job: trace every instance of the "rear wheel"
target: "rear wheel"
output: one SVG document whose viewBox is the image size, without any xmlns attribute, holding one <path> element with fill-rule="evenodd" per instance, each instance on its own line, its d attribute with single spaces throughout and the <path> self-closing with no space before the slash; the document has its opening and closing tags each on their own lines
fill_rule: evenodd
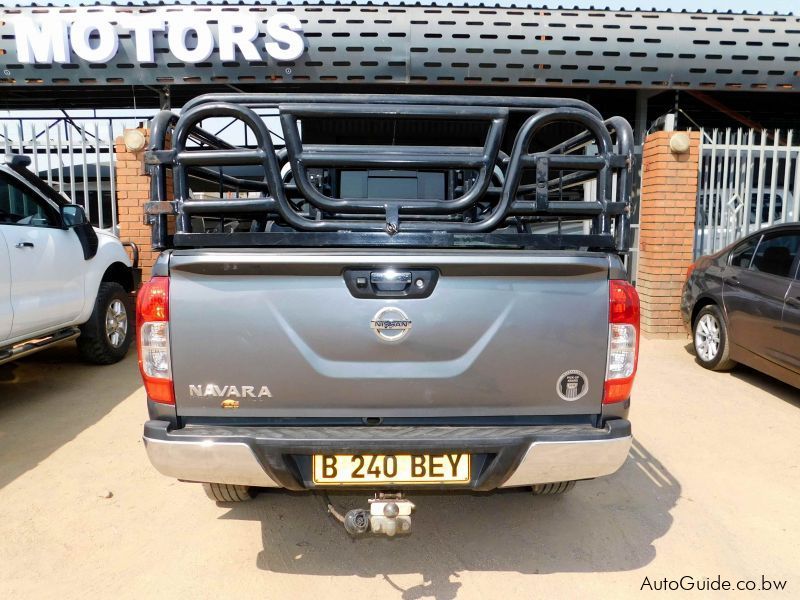
<svg viewBox="0 0 800 600">
<path fill-rule="evenodd" d="M 728 370 L 734 367 L 737 363 L 729 358 L 729 347 L 727 327 L 720 309 L 715 305 L 709 305 L 702 308 L 696 316 L 693 326 L 693 343 L 697 361 L 704 367 L 711 370 L 719 371 Z"/>
<path fill-rule="evenodd" d="M 203 483 L 203 488 L 207 496 L 212 500 L 219 502 L 241 502 L 251 500 L 254 496 L 251 486 L 214 483 Z"/>
<path fill-rule="evenodd" d="M 575 485 L 576 481 L 567 481 L 563 482 L 560 482 L 532 485 L 532 491 L 534 495 L 556 495 L 565 493 L 571 490 Z"/>
</svg>

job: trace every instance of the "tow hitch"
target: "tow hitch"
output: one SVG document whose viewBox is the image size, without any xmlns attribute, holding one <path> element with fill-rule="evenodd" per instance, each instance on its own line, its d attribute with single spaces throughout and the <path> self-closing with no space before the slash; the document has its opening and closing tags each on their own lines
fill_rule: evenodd
<svg viewBox="0 0 800 600">
<path fill-rule="evenodd" d="M 392 537 L 399 533 L 404 534 L 410 533 L 411 527 L 411 512 L 416 508 L 414 504 L 400 493 L 377 493 L 374 497 L 368 500 L 370 510 L 362 509 L 352 509 L 343 516 L 332 504 L 327 494 L 323 496 L 328 512 L 344 525 L 345 530 L 352 536 L 360 536 L 370 531 L 377 534 L 382 534 Z"/>
</svg>

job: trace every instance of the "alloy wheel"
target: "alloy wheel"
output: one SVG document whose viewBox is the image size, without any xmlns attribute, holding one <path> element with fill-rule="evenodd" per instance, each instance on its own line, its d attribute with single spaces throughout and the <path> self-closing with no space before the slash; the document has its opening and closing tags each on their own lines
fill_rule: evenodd
<svg viewBox="0 0 800 600">
<path fill-rule="evenodd" d="M 126 309 L 122 301 L 115 299 L 109 305 L 106 312 L 105 325 L 105 330 L 106 336 L 110 344 L 115 348 L 119 348 L 123 343 L 126 337 L 128 328 L 128 318 Z"/>
<path fill-rule="evenodd" d="M 695 335 L 695 347 L 698 354 L 703 361 L 709 362 L 715 359 L 720 350 L 721 336 L 720 330 L 721 328 L 718 320 L 713 314 L 704 314 L 699 320 L 696 326 Z"/>
</svg>

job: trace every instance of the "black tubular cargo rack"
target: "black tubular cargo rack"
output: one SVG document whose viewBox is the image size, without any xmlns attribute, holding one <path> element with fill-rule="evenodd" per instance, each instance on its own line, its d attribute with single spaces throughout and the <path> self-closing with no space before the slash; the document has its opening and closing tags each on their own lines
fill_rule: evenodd
<svg viewBox="0 0 800 600">
<path fill-rule="evenodd" d="M 144 209 L 152 226 L 153 247 L 355 247 L 359 246 L 565 248 L 626 252 L 629 246 L 629 223 L 633 137 L 629 123 L 622 117 L 603 118 L 587 103 L 572 99 L 478 96 L 255 94 L 211 94 L 196 98 L 185 106 L 180 116 L 164 110 L 153 118 L 145 160 L 151 177 L 151 200 Z M 382 193 L 354 195 L 342 178 L 365 173 L 434 173 L 436 192 L 418 195 Z M 256 140 L 238 147 L 202 129 L 202 121 L 219 117 L 241 120 Z M 376 138 L 365 143 L 341 143 L 358 126 L 393 132 L 404 123 L 418 133 L 413 141 Z M 306 123 L 343 123 L 344 137 L 318 143 L 305 139 Z M 437 122 L 481 132 L 469 143 L 451 144 L 437 137 Z M 190 181 L 215 182 L 216 198 L 198 198 L 191 190 Z M 260 110 L 269 109 L 284 142 L 277 146 Z M 570 133 L 553 145 L 551 137 L 539 137 L 543 129 L 554 126 Z M 217 219 L 223 226 L 198 232 L 196 219 Z M 167 234 L 169 214 L 176 215 L 175 235 Z M 169 176 L 173 179 L 174 200 L 167 197 Z M 225 220 L 247 224 L 228 231 Z M 593 182 L 591 196 L 587 197 L 583 185 Z M 364 141 L 363 135 L 354 133 L 354 142 Z M 242 168 L 249 168 L 250 176 L 241 176 Z"/>
</svg>

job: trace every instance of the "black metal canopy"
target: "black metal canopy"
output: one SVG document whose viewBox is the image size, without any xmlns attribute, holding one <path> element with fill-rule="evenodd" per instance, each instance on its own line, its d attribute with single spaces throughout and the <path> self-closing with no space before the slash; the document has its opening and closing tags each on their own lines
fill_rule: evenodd
<svg viewBox="0 0 800 600">
<path fill-rule="evenodd" d="M 800 16 L 776 15 L 647 12 L 480 6 L 332 4 L 276 5 L 139 5 L 0 9 L 0 83 L 6 102 L 22 100 L 48 86 L 68 90 L 82 89 L 85 100 L 117 95 L 130 96 L 132 85 L 147 89 L 221 86 L 276 91 L 324 86 L 402 88 L 408 86 L 434 86 L 444 92 L 448 87 L 534 89 L 679 89 L 717 91 L 788 92 L 800 90 Z M 257 20 L 263 26 L 272 15 L 292 13 L 301 21 L 305 52 L 295 61 L 276 61 L 266 56 L 260 61 L 221 61 L 216 51 L 204 63 L 184 64 L 169 53 L 165 31 L 154 31 L 155 62 L 137 63 L 132 33 L 119 28 L 119 49 L 109 63 L 91 64 L 75 57 L 67 64 L 23 64 L 18 62 L 12 24 L 14 17 L 79 19 L 87 15 L 105 15 L 113 22 L 126 15 L 145 14 L 168 18 L 184 12 L 203 16 L 216 36 L 216 20 L 223 12 Z"/>
</svg>

